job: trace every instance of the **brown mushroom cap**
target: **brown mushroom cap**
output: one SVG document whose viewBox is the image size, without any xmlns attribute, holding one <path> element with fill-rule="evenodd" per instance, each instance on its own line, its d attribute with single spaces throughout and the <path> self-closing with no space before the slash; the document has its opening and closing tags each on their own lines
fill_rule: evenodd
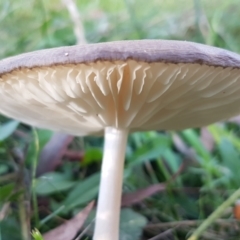
<svg viewBox="0 0 240 240">
<path fill-rule="evenodd" d="M 0 93 L 1 99 L 0 112 L 8 116 L 38 127 L 67 132 L 77 135 L 83 135 L 101 133 L 105 127 L 127 128 L 133 130 L 172 130 L 203 126 L 219 120 L 223 120 L 240 113 L 240 55 L 222 49 L 189 42 L 154 40 L 143 40 L 141 41 L 128 41 L 83 45 L 42 50 L 8 58 L 0 61 Z"/>
</svg>

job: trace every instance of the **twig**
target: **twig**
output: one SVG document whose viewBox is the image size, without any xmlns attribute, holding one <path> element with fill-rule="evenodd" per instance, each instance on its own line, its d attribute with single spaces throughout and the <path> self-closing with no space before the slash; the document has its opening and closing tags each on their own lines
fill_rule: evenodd
<svg viewBox="0 0 240 240">
<path fill-rule="evenodd" d="M 7 174 L 6 174 L 0 177 L 0 183 L 11 181 L 13 182 L 18 176 L 19 175 L 15 172 Z"/>
<path fill-rule="evenodd" d="M 70 15 L 71 19 L 73 23 L 74 29 L 74 33 L 77 40 L 77 44 L 82 44 L 87 43 L 84 32 L 84 28 L 82 23 L 80 14 L 77 7 L 75 0 L 62 0 L 63 3 L 66 7 Z"/>
<path fill-rule="evenodd" d="M 173 229 L 168 229 L 170 230 L 167 230 L 150 239 L 147 240 L 165 240 L 170 239 L 168 240 L 172 239 L 173 236 L 174 238 L 173 234 Z"/>
<path fill-rule="evenodd" d="M 184 220 L 180 221 L 176 221 L 153 224 L 150 224 L 145 227 L 145 229 L 152 229 L 159 228 L 157 229 L 172 228 L 174 227 L 177 228 L 184 226 L 195 226 L 200 224 L 205 221 L 203 220 Z M 215 224 L 224 225 L 231 225 L 234 223 L 240 223 L 240 220 L 232 219 L 217 219 L 215 222 Z"/>
<path fill-rule="evenodd" d="M 74 240 L 81 240 L 85 233 L 87 233 L 91 226 L 95 221 L 95 217 L 85 228 Z"/>
</svg>

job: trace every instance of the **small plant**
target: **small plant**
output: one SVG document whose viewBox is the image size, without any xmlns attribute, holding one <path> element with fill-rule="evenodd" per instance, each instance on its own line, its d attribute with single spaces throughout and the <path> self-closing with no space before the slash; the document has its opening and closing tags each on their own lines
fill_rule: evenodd
<svg viewBox="0 0 240 240">
<path fill-rule="evenodd" d="M 44 240 L 41 234 L 38 229 L 34 229 L 33 231 L 32 229 L 32 235 L 34 240 Z"/>
</svg>

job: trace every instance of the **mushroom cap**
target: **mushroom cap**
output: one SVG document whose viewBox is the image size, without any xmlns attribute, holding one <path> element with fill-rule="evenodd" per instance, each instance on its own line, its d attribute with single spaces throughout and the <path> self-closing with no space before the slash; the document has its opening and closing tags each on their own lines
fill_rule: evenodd
<svg viewBox="0 0 240 240">
<path fill-rule="evenodd" d="M 158 40 L 142 40 L 138 41 L 127 41 L 80 45 L 42 50 L 11 57 L 0 61 L 0 93 L 1 99 L 0 112 L 3 114 L 34 126 L 80 135 L 97 134 L 102 133 L 105 127 L 112 127 L 134 131 L 157 130 L 176 130 L 207 125 L 217 121 L 229 118 L 240 113 L 240 56 L 229 51 L 196 43 L 189 42 Z"/>
</svg>

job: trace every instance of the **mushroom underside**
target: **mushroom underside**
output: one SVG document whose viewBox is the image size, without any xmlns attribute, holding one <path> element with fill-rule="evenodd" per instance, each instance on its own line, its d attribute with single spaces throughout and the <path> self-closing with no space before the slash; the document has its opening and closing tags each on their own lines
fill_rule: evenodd
<svg viewBox="0 0 240 240">
<path fill-rule="evenodd" d="M 132 60 L 126 61 L 99 61 L 86 64 L 77 64 L 59 65 L 48 67 L 37 67 L 29 69 L 17 69 L 0 77 L 0 89 L 1 101 L 0 112 L 8 116 L 38 127 L 67 132 L 76 135 L 99 134 L 107 127 L 112 127 L 120 129 L 130 129 L 134 131 L 180 129 L 205 125 L 228 118 L 240 112 L 240 97 L 239 93 L 240 85 L 240 68 L 227 68 L 185 63 L 174 64 L 161 62 L 155 63 L 149 63 Z"/>
</svg>

